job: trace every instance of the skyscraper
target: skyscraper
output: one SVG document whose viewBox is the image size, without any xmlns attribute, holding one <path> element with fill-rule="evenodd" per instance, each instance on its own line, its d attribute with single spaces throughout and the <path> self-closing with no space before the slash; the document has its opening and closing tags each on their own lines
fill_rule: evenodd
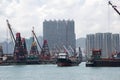
<svg viewBox="0 0 120 80">
<path fill-rule="evenodd" d="M 58 20 L 52 20 L 54 21 L 51 20 L 47 21 L 46 19 L 43 23 L 43 39 L 48 41 L 49 48 L 51 51 L 54 47 L 58 46 L 56 47 L 62 48 L 64 44 L 67 48 L 69 45 L 73 47 L 71 48 L 75 48 L 76 44 L 75 36 L 74 27 L 74 21 L 72 20 L 60 20 L 56 21 Z"/>
<path fill-rule="evenodd" d="M 96 33 L 95 36 L 95 48 L 98 49 L 102 49 L 103 45 L 103 33 Z"/>
<path fill-rule="evenodd" d="M 102 53 L 101 57 L 104 58 L 111 58 L 112 57 L 112 53 L 118 52 L 119 54 L 120 50 L 120 38 L 119 34 L 105 33 L 98 33 L 94 34 L 88 34 L 86 37 L 86 49 L 87 55 L 91 56 L 90 55 L 92 49 L 101 49 Z"/>
<path fill-rule="evenodd" d="M 120 52 L 120 39 L 119 34 L 112 34 L 112 52 Z"/>
<path fill-rule="evenodd" d="M 56 20 L 52 21 L 52 20 L 47 21 L 46 19 L 43 23 L 43 39 L 48 41 L 48 43 L 49 49 L 50 49 L 54 48 L 57 43 L 58 39 L 57 41 L 57 35 L 58 37 L 57 30 L 58 32 L 57 27 L 58 25 Z"/>
<path fill-rule="evenodd" d="M 103 48 L 103 57 L 106 58 L 111 58 L 112 57 L 111 53 L 112 55 L 112 33 L 104 33 L 104 37 Z"/>
<path fill-rule="evenodd" d="M 86 43 L 86 51 L 87 57 L 90 57 L 92 49 L 94 49 L 95 45 L 95 38 L 94 34 L 89 34 L 88 36 L 87 34 Z"/>
<path fill-rule="evenodd" d="M 102 53 L 103 53 L 103 33 L 96 33 L 95 36 L 95 49 L 101 49 Z M 103 54 L 101 55 L 103 56 Z"/>
</svg>

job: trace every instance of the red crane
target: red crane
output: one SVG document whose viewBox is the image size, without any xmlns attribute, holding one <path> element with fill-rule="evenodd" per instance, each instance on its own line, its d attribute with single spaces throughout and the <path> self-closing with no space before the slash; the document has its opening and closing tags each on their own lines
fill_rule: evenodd
<svg viewBox="0 0 120 80">
<path fill-rule="evenodd" d="M 16 33 L 16 40 L 13 33 L 13 32 L 11 28 L 11 25 L 10 25 L 8 20 L 6 20 L 7 24 L 13 39 L 15 44 L 14 49 L 14 51 L 13 56 L 16 63 L 25 63 L 26 61 L 27 53 L 27 49 L 26 45 L 25 38 L 21 39 L 21 37 L 20 33 Z"/>
</svg>

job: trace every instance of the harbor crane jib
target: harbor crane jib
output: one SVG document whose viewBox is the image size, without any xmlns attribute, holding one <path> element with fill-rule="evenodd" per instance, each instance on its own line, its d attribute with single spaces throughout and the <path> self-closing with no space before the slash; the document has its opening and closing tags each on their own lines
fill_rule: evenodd
<svg viewBox="0 0 120 80">
<path fill-rule="evenodd" d="M 109 1 L 108 0 L 108 4 L 111 5 L 114 10 L 120 15 L 120 13 L 116 7 L 118 6 L 114 5 Z"/>
</svg>

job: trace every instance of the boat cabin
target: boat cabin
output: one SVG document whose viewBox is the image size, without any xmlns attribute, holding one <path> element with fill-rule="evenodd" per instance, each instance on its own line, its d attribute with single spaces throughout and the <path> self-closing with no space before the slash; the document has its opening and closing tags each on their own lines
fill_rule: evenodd
<svg viewBox="0 0 120 80">
<path fill-rule="evenodd" d="M 95 49 L 93 50 L 92 51 L 92 57 L 91 55 L 92 59 L 97 60 L 101 59 L 101 49 Z"/>
<path fill-rule="evenodd" d="M 58 56 L 58 58 L 64 58 L 62 59 L 68 58 L 68 55 L 67 54 L 63 52 L 64 53 L 59 53 Z"/>
</svg>

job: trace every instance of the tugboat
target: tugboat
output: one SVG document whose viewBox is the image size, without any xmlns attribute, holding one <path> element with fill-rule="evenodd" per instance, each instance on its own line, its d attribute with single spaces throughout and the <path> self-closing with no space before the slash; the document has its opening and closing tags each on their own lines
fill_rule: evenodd
<svg viewBox="0 0 120 80">
<path fill-rule="evenodd" d="M 57 65 L 60 66 L 71 66 L 72 62 L 71 61 L 68 57 L 66 53 L 64 51 L 62 54 L 62 52 L 58 54 Z"/>
<path fill-rule="evenodd" d="M 79 53 L 77 54 L 74 53 L 74 56 L 70 56 L 69 52 L 70 53 L 66 48 L 64 48 L 68 51 L 66 52 L 60 52 L 58 55 L 57 62 L 57 66 L 63 67 L 66 66 L 77 66 L 81 63 L 82 59 L 82 54 L 80 48 L 79 49 Z"/>
</svg>

